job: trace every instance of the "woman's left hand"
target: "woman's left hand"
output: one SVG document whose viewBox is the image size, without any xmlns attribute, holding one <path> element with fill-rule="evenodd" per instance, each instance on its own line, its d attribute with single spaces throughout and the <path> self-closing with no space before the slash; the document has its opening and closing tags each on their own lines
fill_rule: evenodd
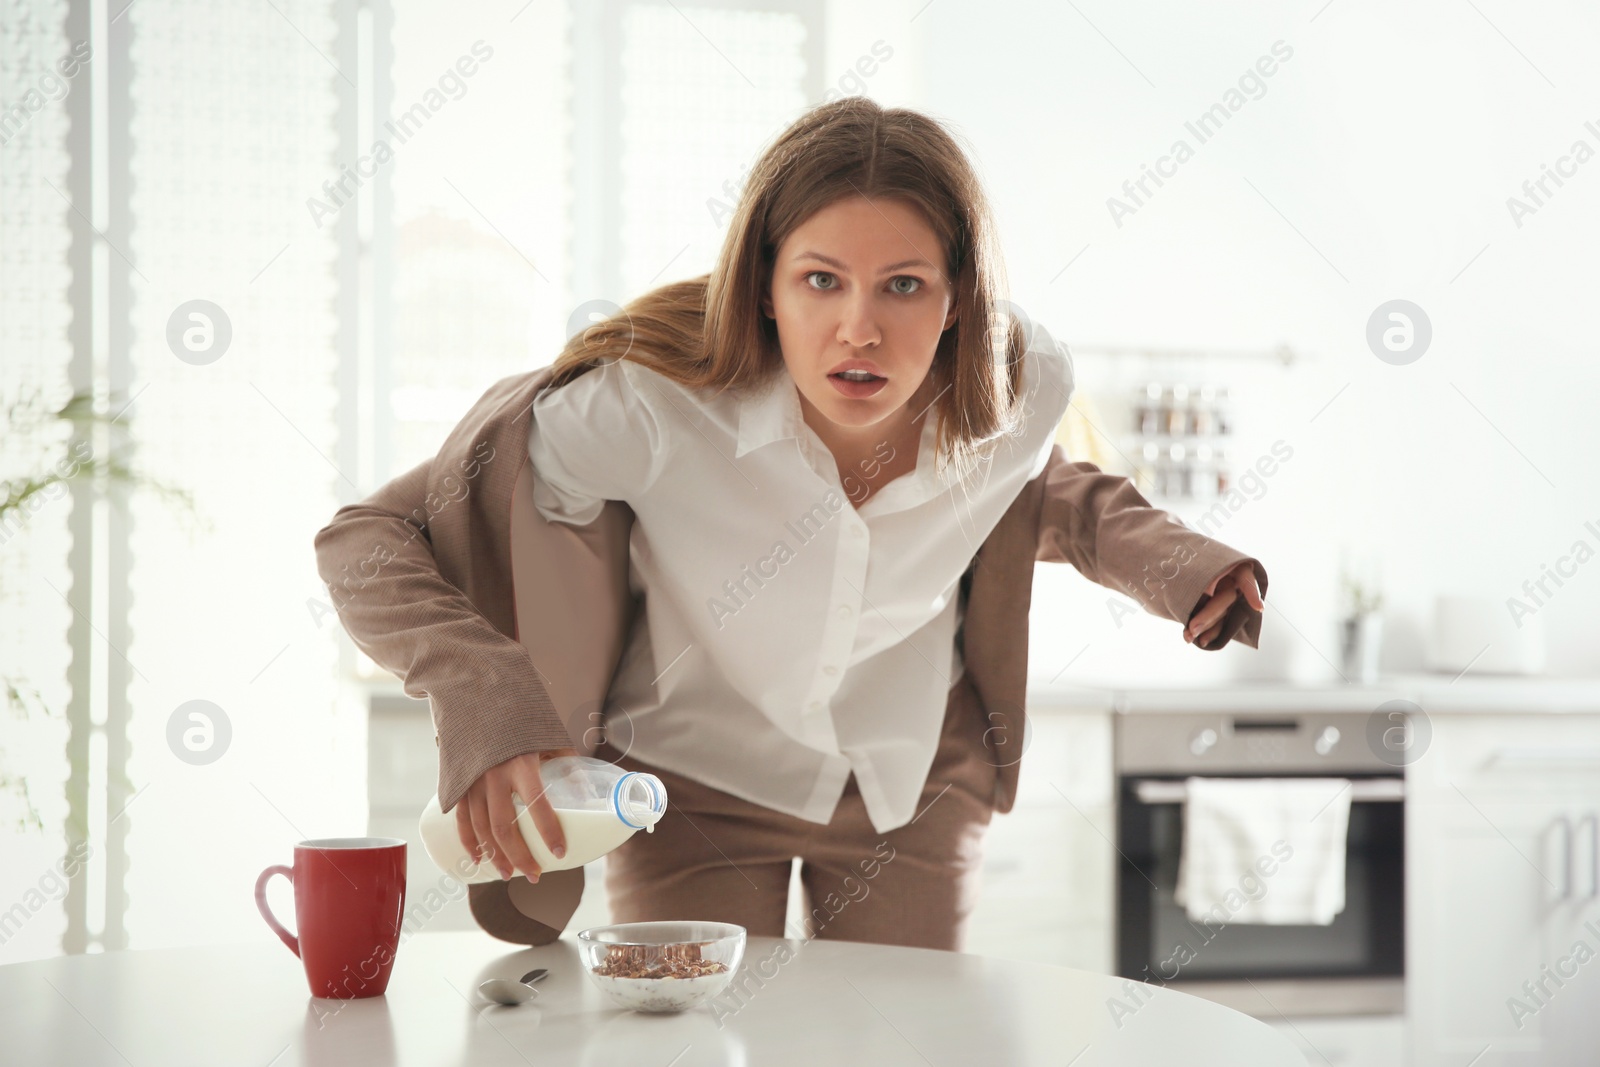
<svg viewBox="0 0 1600 1067">
<path fill-rule="evenodd" d="M 1250 561 L 1243 561 L 1233 568 L 1220 574 L 1206 590 L 1206 595 L 1202 597 L 1192 618 L 1184 630 L 1184 640 L 1204 648 L 1220 633 L 1223 621 L 1237 599 L 1242 596 L 1247 604 L 1260 612 L 1265 607 Z"/>
</svg>

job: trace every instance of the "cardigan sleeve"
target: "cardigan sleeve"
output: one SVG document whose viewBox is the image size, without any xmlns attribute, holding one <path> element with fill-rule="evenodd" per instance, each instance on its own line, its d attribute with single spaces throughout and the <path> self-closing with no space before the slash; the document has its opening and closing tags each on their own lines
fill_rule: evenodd
<svg viewBox="0 0 1600 1067">
<path fill-rule="evenodd" d="M 656 482 L 672 450 L 669 430 L 676 415 L 668 395 L 679 387 L 664 375 L 621 358 L 588 371 L 559 388 L 544 390 L 533 403 L 527 451 L 536 473 L 532 501 L 546 520 L 585 526 L 594 520 L 607 500 L 634 502 Z"/>
<path fill-rule="evenodd" d="M 448 813 L 486 769 L 521 753 L 571 747 L 573 742 L 524 646 L 498 629 L 461 590 L 441 574 L 426 525 L 414 517 L 425 514 L 431 459 L 391 480 L 362 501 L 343 506 L 313 538 L 318 571 L 333 597 L 339 619 L 357 646 L 382 667 L 399 677 L 408 696 L 429 699 L 440 737 L 439 801 Z M 445 753 L 470 753 L 471 759 L 446 758 Z"/>
<path fill-rule="evenodd" d="M 1036 559 L 1045 562 L 1069 562 L 1091 581 L 1134 597 L 1148 613 L 1186 624 L 1199 609 L 1207 587 L 1223 573 L 1246 561 L 1251 564 L 1260 592 L 1265 598 L 1269 577 L 1259 560 L 1191 529 L 1170 513 L 1151 506 L 1127 477 L 1106 473 L 1091 462 L 1069 462 L 1059 443 L 1053 447 L 1046 469 Z M 1219 634 L 1205 650 L 1219 650 L 1236 636 L 1246 646 L 1257 649 L 1263 614 L 1239 598 L 1225 617 Z"/>
</svg>

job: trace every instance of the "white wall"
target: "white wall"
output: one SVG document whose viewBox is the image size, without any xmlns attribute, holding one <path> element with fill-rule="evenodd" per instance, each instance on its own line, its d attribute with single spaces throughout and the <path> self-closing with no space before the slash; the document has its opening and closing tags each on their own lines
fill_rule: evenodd
<svg viewBox="0 0 1600 1067">
<path fill-rule="evenodd" d="M 1105 607 L 1109 593 L 1065 567 L 1041 567 L 1036 586 L 1032 670 L 1037 679 L 1155 683 L 1239 676 L 1334 678 L 1337 561 L 1342 547 L 1380 559 L 1388 600 L 1385 669 L 1422 669 L 1435 593 L 1473 593 L 1502 603 L 1582 538 L 1600 549 L 1600 480 L 1593 471 L 1600 378 L 1588 329 L 1597 286 L 1593 246 L 1600 195 L 1600 159 L 1587 162 L 1518 228 L 1505 202 L 1582 139 L 1600 150 L 1591 45 L 1600 33 L 1600 11 L 1576 4 L 1294 4 L 935 3 L 907 24 L 919 85 L 883 103 L 921 107 L 955 124 L 972 143 L 1000 215 L 1015 300 L 1072 345 L 1143 344 L 1265 349 L 1285 342 L 1311 358 L 1289 371 L 1246 364 L 1223 366 L 1238 398 L 1242 454 L 1256 457 L 1282 438 L 1295 454 L 1217 536 L 1263 559 L 1271 580 L 1262 649 L 1201 653 L 1183 644 L 1176 625 L 1151 618 L 1115 625 Z M 1600 673 L 1600 562 L 1586 562 L 1540 610 L 1553 675 Z M 1368 315 L 1393 297 L 1417 302 L 1433 321 L 1433 345 L 1418 362 L 1397 367 L 1376 359 L 1364 340 Z M 1202 144 L 1184 129 L 1281 40 L 1294 52 L 1211 140 Z M 1182 136 L 1196 153 L 1119 229 L 1106 202 Z M 1089 389 L 1105 364 L 1079 359 L 1080 385 Z"/>
</svg>

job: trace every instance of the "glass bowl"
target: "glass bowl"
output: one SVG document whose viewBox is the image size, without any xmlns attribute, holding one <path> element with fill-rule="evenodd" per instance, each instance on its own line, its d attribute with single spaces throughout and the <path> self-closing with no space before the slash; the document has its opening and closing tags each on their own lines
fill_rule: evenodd
<svg viewBox="0 0 1600 1067">
<path fill-rule="evenodd" d="M 621 1007 L 648 1012 L 676 1012 L 691 1008 L 717 995 L 731 982 L 745 950 L 747 930 L 740 925 L 706 921 L 658 921 L 617 924 L 581 930 L 577 937 L 584 968 L 591 981 Z"/>
</svg>

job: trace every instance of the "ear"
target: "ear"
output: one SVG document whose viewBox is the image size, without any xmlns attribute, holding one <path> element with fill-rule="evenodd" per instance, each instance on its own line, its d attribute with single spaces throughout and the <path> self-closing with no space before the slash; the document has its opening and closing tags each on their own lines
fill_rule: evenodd
<svg viewBox="0 0 1600 1067">
<path fill-rule="evenodd" d="M 959 308 L 957 304 L 953 303 L 948 313 L 941 331 L 948 330 L 955 322 L 958 317 Z"/>
</svg>

